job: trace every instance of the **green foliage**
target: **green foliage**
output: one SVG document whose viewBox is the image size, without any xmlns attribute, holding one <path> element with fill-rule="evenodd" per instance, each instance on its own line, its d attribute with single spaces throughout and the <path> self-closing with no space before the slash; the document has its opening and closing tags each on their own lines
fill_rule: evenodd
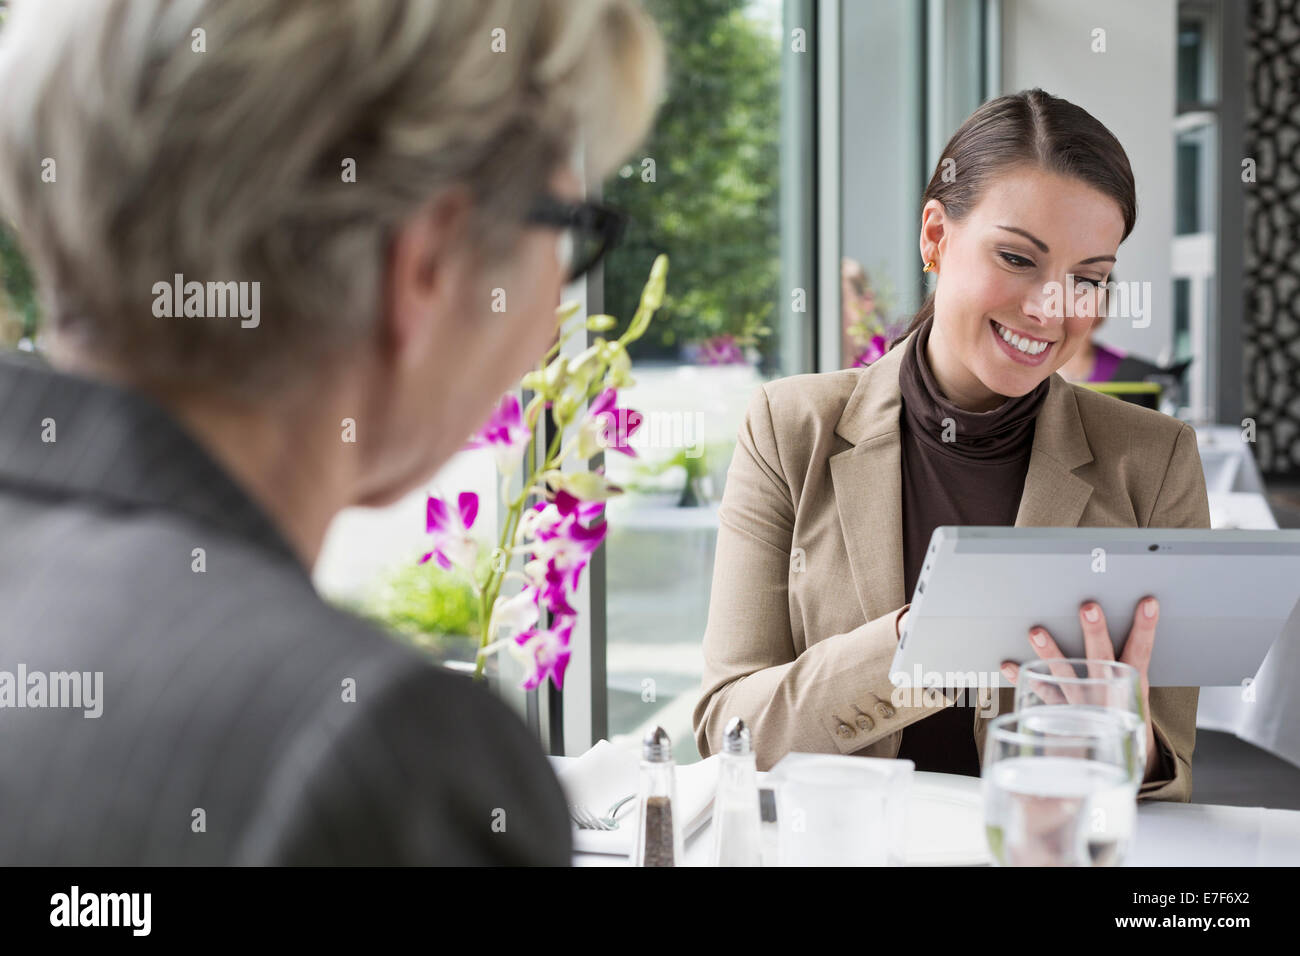
<svg viewBox="0 0 1300 956">
<path fill-rule="evenodd" d="M 10 328 L 0 321 L 0 345 L 14 345 L 21 337 L 34 335 L 38 324 L 39 314 L 35 281 L 18 245 L 16 236 L 4 221 L 0 219 L 0 320 L 4 319 L 6 312 L 12 312 L 15 320 Z"/>
<path fill-rule="evenodd" d="M 650 136 L 605 186 L 604 199 L 632 215 L 623 243 L 605 262 L 605 307 L 614 314 L 625 314 L 636 301 L 650 260 L 661 250 L 673 256 L 674 284 L 647 335 L 630 350 L 633 358 L 676 358 L 682 345 L 724 333 L 747 339 L 776 324 L 780 278 L 778 212 L 781 47 L 766 24 L 746 16 L 747 0 L 646 0 L 664 36 L 669 64 L 669 89 Z M 655 182 L 642 182 L 644 157 L 655 161 Z M 773 335 L 755 342 L 769 356 L 778 346 Z"/>
<path fill-rule="evenodd" d="M 628 493 L 656 494 L 670 489 L 663 480 L 666 473 L 673 469 L 684 469 L 685 475 L 679 505 L 692 506 L 701 504 L 692 483 L 698 479 L 710 476 L 715 477 L 714 470 L 720 465 L 724 468 L 730 460 L 734 443 L 710 443 L 691 449 L 680 449 L 672 455 L 658 460 L 638 463 L 631 468 L 631 478 L 621 484 Z"/>
<path fill-rule="evenodd" d="M 388 628 L 415 645 L 439 657 L 454 657 L 472 659 L 477 648 L 479 633 L 478 600 L 463 572 L 443 569 L 432 560 L 425 564 L 399 567 L 382 580 L 372 595 L 355 610 Z M 480 577 L 487 576 L 489 554 L 483 553 L 478 571 Z"/>
<path fill-rule="evenodd" d="M 681 449 L 671 456 L 655 462 L 635 466 L 633 474 L 639 477 L 658 477 L 671 468 L 678 467 L 685 469 L 688 481 L 708 473 L 709 467 L 710 447 L 694 449 L 700 453 L 693 455 L 688 454 L 689 449 Z"/>
</svg>

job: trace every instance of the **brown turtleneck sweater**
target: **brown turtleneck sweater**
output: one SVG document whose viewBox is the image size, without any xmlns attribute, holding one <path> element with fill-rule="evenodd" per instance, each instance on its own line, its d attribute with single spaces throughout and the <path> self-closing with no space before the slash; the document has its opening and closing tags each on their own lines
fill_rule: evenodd
<svg viewBox="0 0 1300 956">
<path fill-rule="evenodd" d="M 995 409 L 980 413 L 966 411 L 950 403 L 936 384 L 925 353 L 934 318 L 927 318 L 907 345 L 899 376 L 903 410 L 900 418 L 905 594 L 912 596 L 932 533 L 940 525 L 1012 526 L 1015 522 L 1032 447 L 1036 417 L 1051 386 L 1048 378 L 1024 396 L 1008 399 Z M 950 706 L 905 728 L 898 758 L 914 760 L 917 770 L 980 775 L 980 766 L 973 736 L 974 706 Z"/>
</svg>

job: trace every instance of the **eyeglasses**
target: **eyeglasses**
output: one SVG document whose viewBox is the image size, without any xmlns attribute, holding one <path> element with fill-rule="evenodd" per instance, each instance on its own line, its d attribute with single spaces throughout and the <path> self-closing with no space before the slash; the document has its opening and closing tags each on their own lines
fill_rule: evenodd
<svg viewBox="0 0 1300 956">
<path fill-rule="evenodd" d="M 566 239 L 569 262 L 568 282 L 572 282 L 593 268 L 621 239 L 628 222 L 626 214 L 608 205 L 589 201 L 566 201 L 549 194 L 543 194 L 537 198 L 526 217 L 526 221 L 567 230 Z"/>
</svg>

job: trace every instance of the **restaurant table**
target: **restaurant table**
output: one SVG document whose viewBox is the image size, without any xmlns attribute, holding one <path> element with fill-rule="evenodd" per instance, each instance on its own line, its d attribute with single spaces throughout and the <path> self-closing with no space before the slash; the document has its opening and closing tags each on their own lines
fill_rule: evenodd
<svg viewBox="0 0 1300 956">
<path fill-rule="evenodd" d="M 1263 494 L 1266 489 L 1252 451 L 1253 442 L 1245 440 L 1246 430 L 1234 425 L 1207 425 L 1194 426 L 1197 437 L 1199 454 L 1205 474 L 1207 490 L 1211 496 L 1217 493 L 1250 493 Z"/>
<path fill-rule="evenodd" d="M 1250 687 L 1202 687 L 1199 694 L 1197 727 L 1228 733 L 1300 767 L 1300 696 L 1291 693 L 1300 672 L 1300 625 L 1294 625 L 1268 653 Z M 1236 430 L 1225 429 L 1233 434 L 1220 437 L 1216 446 L 1222 454 L 1218 468 L 1223 471 L 1222 461 L 1232 462 L 1233 481 L 1220 480 L 1208 491 L 1212 527 L 1276 530 L 1278 526 L 1264 493 L 1226 489 L 1233 486 L 1250 488 L 1258 484 L 1258 472 L 1247 446 L 1234 437 Z"/>
<path fill-rule="evenodd" d="M 1124 865 L 1132 867 L 1155 866 L 1183 867 L 1244 866 L 1300 866 L 1300 811 L 1154 801 L 1144 801 L 1138 805 L 1137 833 Z M 685 841 L 684 854 L 686 866 L 708 866 L 711 849 L 711 823 L 706 823 Z M 626 856 L 577 852 L 573 859 L 574 866 L 627 866 L 630 862 Z M 776 836 L 769 825 L 765 825 L 765 863 L 775 857 L 770 841 Z M 760 788 L 767 786 L 768 773 L 757 773 Z M 572 758 L 550 758 L 557 769 Z"/>
</svg>

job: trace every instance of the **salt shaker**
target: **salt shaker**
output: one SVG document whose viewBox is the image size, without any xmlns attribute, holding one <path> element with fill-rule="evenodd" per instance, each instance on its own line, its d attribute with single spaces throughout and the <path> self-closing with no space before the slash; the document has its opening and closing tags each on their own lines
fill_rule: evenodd
<svg viewBox="0 0 1300 956">
<path fill-rule="evenodd" d="M 714 839 L 712 863 L 716 866 L 761 866 L 760 805 L 756 774 L 756 761 L 751 745 L 750 731 L 739 717 L 732 717 L 724 730 L 722 751 L 719 756 L 719 775 L 714 808 L 713 825 Z"/>
<path fill-rule="evenodd" d="M 655 727 L 644 738 L 643 743 L 638 800 L 637 842 L 633 865 L 650 867 L 682 865 L 682 836 L 676 797 L 675 768 L 669 735 L 660 727 Z"/>
</svg>

